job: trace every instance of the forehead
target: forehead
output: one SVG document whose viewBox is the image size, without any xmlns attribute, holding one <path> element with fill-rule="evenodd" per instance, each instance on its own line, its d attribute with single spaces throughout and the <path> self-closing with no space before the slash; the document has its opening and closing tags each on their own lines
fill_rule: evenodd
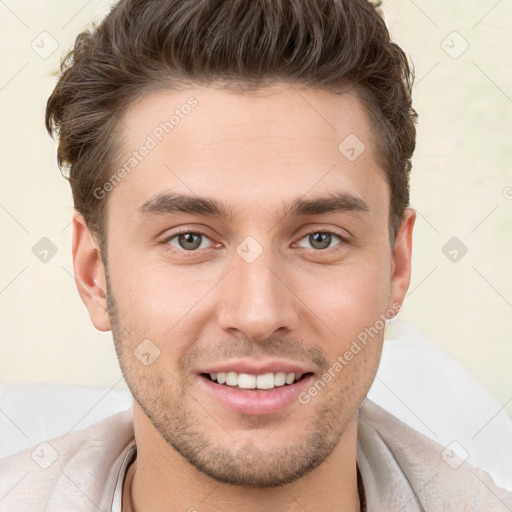
<svg viewBox="0 0 512 512">
<path fill-rule="evenodd" d="M 265 204 L 265 210 L 283 208 L 283 199 L 319 192 L 348 192 L 386 213 L 388 193 L 384 172 L 379 166 L 369 115 L 360 100 L 351 92 L 338 95 L 322 90 L 303 88 L 282 84 L 251 94 L 215 89 L 160 90 L 147 94 L 131 105 L 123 119 L 124 134 L 119 168 L 124 167 L 123 177 L 111 194 L 111 201 L 122 202 L 130 211 L 136 211 L 151 197 L 168 190 L 200 196 L 215 197 L 231 206 L 241 214 Z"/>
</svg>

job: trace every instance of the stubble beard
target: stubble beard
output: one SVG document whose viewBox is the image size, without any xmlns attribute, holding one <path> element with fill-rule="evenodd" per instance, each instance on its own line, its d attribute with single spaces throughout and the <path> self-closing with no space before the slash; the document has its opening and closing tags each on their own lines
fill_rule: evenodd
<svg viewBox="0 0 512 512">
<path fill-rule="evenodd" d="M 297 436 L 285 446 L 272 443 L 272 437 L 281 425 L 289 427 L 289 420 L 276 421 L 275 431 L 267 435 L 268 442 L 263 449 L 250 441 L 241 444 L 222 424 L 222 417 L 214 418 L 196 403 L 197 397 L 193 398 L 187 389 L 189 383 L 177 381 L 157 364 L 153 364 L 149 372 L 134 355 L 133 351 L 138 342 L 129 341 L 126 328 L 121 326 L 121 316 L 112 292 L 106 264 L 107 301 L 116 352 L 123 375 L 133 397 L 164 441 L 195 468 L 218 482 L 231 485 L 258 488 L 278 487 L 298 480 L 323 463 L 335 449 L 347 427 L 357 413 L 360 403 L 351 411 L 345 405 L 347 387 L 339 390 L 338 396 L 314 404 L 315 410 L 313 415 L 303 415 L 307 419 L 301 423 L 301 415 L 297 415 Z M 296 410 L 310 406 L 296 403 L 288 415 L 296 414 Z M 164 393 L 167 388 L 174 393 Z"/>
</svg>

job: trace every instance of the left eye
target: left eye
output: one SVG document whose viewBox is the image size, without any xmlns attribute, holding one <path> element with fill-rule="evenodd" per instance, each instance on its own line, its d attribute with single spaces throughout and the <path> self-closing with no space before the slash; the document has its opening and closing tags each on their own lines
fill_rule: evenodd
<svg viewBox="0 0 512 512">
<path fill-rule="evenodd" d="M 299 243 L 305 240 L 310 244 L 311 248 L 318 250 L 328 249 L 333 239 L 337 239 L 341 242 L 345 241 L 341 236 L 331 232 L 318 231 L 310 233 L 301 239 Z"/>
<path fill-rule="evenodd" d="M 175 247 L 189 251 L 193 251 L 197 249 L 201 249 L 206 247 L 209 245 L 206 243 L 202 244 L 206 240 L 210 240 L 204 234 L 195 232 L 183 232 L 175 235 L 169 238 L 166 242 Z M 176 243 L 173 242 L 176 240 Z"/>
</svg>

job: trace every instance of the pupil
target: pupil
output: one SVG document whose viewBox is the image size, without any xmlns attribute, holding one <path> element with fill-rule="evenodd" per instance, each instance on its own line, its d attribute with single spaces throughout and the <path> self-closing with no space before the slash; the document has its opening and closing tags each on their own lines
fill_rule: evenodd
<svg viewBox="0 0 512 512">
<path fill-rule="evenodd" d="M 329 247 L 331 240 L 331 235 L 328 233 L 316 233 L 312 235 L 310 235 L 310 242 L 313 247 L 317 249 L 323 249 Z"/>
</svg>

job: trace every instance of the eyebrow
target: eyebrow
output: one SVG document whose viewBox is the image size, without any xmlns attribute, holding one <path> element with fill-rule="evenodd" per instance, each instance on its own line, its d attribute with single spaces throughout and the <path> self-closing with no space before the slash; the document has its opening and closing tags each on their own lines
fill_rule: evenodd
<svg viewBox="0 0 512 512">
<path fill-rule="evenodd" d="M 164 192 L 151 197 L 142 204 L 136 211 L 139 216 L 144 217 L 166 214 L 181 213 L 204 216 L 212 216 L 228 221 L 235 218 L 235 214 L 232 208 L 212 198 L 196 196 L 178 193 Z M 326 195 L 309 199 L 302 197 L 297 197 L 287 204 L 283 205 L 280 211 L 276 216 L 276 221 L 288 217 L 314 215 L 342 212 L 366 213 L 370 211 L 368 204 L 361 198 L 346 192 L 334 192 Z"/>
</svg>

